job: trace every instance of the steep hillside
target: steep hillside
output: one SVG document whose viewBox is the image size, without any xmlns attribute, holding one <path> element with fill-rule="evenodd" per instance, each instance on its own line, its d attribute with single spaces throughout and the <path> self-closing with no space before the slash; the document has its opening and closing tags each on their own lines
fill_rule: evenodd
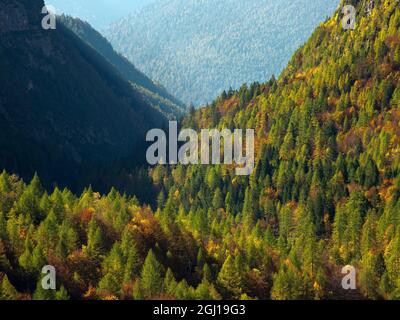
<svg viewBox="0 0 400 320">
<path fill-rule="evenodd" d="M 123 54 L 148 76 L 161 83 L 178 98 L 188 104 L 192 102 L 196 105 L 204 104 L 211 101 L 225 89 L 230 87 L 237 88 L 244 83 L 255 81 L 263 82 L 273 74 L 279 74 L 297 48 L 307 40 L 314 28 L 334 11 L 338 4 L 338 0 L 320 0 L 316 1 L 302 0 L 224 0 L 220 1 L 208 0 L 160 0 L 111 25 L 104 33 L 116 50 Z"/>
<path fill-rule="evenodd" d="M 56 189 L 52 195 L 44 194 L 37 176 L 28 185 L 5 173 L 0 175 L 0 292 L 0 299 L 32 298 L 37 299 L 161 299 L 400 299 L 400 9 L 399 0 L 347 1 L 355 6 L 358 12 L 356 30 L 342 29 L 340 10 L 317 29 L 306 44 L 298 50 L 279 79 L 223 93 L 211 106 L 192 113 L 182 122 L 183 126 L 193 128 L 254 128 L 256 132 L 257 164 L 251 177 L 236 176 L 232 166 L 157 166 L 149 171 L 159 191 L 157 211 L 139 205 L 135 198 L 129 198 L 113 190 L 103 197 L 88 188 L 78 197 Z M 57 267 L 59 280 L 57 292 L 41 290 L 39 268 L 47 262 Z M 355 291 L 342 288 L 342 267 L 353 265 L 357 274 Z M 374 9 L 364 10 L 374 3 Z"/>
<path fill-rule="evenodd" d="M 87 170 L 100 165 L 106 165 L 118 158 L 133 154 L 143 143 L 146 131 L 150 128 L 161 126 L 165 119 L 161 114 L 143 101 L 140 94 L 136 91 L 132 87 L 107 60 L 60 23 L 55 30 L 43 30 L 41 26 L 43 1 L 7 0 L 0 3 L 0 125 L 2 132 L 0 139 L 0 166 L 29 179 L 38 171 L 47 186 L 57 183 L 61 186 L 75 187 L 84 181 Z"/>
<path fill-rule="evenodd" d="M 87 23 L 79 19 L 63 15 L 60 17 L 60 21 L 69 28 L 106 58 L 109 62 L 115 66 L 125 79 L 132 83 L 136 90 L 140 92 L 144 101 L 161 111 L 167 117 L 171 119 L 179 117 L 183 115 L 185 111 L 185 106 L 159 85 L 156 84 L 140 71 L 135 68 L 133 64 L 116 52 L 114 50 L 111 45 L 100 33 L 95 30 Z"/>
<path fill-rule="evenodd" d="M 209 128 L 210 123 L 219 128 L 256 128 L 257 165 L 250 179 L 237 178 L 234 172 L 225 167 L 177 167 L 171 171 L 161 167 L 153 171 L 154 180 L 162 186 L 165 206 L 160 219 L 171 219 L 171 208 L 179 209 L 180 215 L 172 220 L 196 232 L 212 257 L 217 257 L 223 267 L 218 277 L 234 257 L 243 261 L 241 266 L 230 268 L 241 275 L 241 282 L 228 290 L 231 296 L 237 296 L 240 292 L 259 297 L 278 299 L 313 299 L 326 298 L 341 299 L 370 298 L 399 299 L 400 192 L 400 7 L 398 0 L 368 1 L 344 1 L 357 7 L 356 30 L 343 30 L 340 11 L 317 29 L 309 40 L 294 56 L 280 78 L 261 85 L 255 84 L 235 92 L 225 93 L 209 107 L 184 120 L 184 127 Z M 357 272 L 357 290 L 347 291 L 341 287 L 341 268 L 348 264 L 354 266 Z"/>
</svg>

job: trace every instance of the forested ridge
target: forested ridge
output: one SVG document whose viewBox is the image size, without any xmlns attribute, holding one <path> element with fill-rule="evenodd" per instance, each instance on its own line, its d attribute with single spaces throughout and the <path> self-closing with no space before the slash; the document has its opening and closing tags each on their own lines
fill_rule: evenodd
<svg viewBox="0 0 400 320">
<path fill-rule="evenodd" d="M 159 191 L 156 208 L 144 205 L 135 198 L 121 194 L 114 189 L 107 195 L 100 195 L 88 187 L 79 197 L 66 190 L 44 191 L 37 176 L 26 186 L 16 175 L 0 174 L 0 267 L 1 272 L 0 299 L 156 299 L 400 299 L 400 6 L 398 0 L 376 0 L 372 12 L 365 12 L 367 1 L 347 1 L 358 9 L 356 30 L 343 30 L 340 11 L 317 28 L 307 43 L 297 51 L 279 78 L 224 92 L 210 105 L 197 111 L 192 110 L 180 125 L 192 128 L 255 128 L 256 134 L 257 165 L 251 177 L 238 177 L 230 166 L 159 166 L 149 169 L 149 175 Z M 57 268 L 58 291 L 44 291 L 40 285 L 41 267 L 49 263 Z M 357 269 L 357 290 L 346 291 L 341 287 L 342 267 L 349 264 Z"/>
<path fill-rule="evenodd" d="M 70 29 L 82 39 L 107 59 L 135 89 L 139 92 L 146 103 L 158 110 L 168 118 L 173 119 L 181 117 L 185 112 L 186 107 L 183 103 L 179 101 L 169 93 L 160 85 L 155 83 L 144 74 L 136 69 L 134 65 L 121 55 L 116 52 L 111 45 L 99 32 L 92 28 L 90 24 L 77 18 L 73 18 L 70 16 L 63 15 L 58 17 L 58 21 L 62 23 Z"/>
<path fill-rule="evenodd" d="M 90 178 L 104 166 L 110 166 L 114 161 L 131 156 L 137 150 L 142 150 L 146 134 L 149 129 L 162 126 L 167 120 L 155 105 L 147 103 L 140 92 L 123 76 L 113 64 L 59 21 L 55 30 L 43 30 L 42 19 L 46 16 L 41 14 L 44 4 L 43 0 L 5 0 L 0 2 L 0 126 L 0 168 L 14 172 L 24 179 L 30 180 L 36 171 L 46 187 L 67 186 L 77 192 L 81 192 L 89 183 L 93 183 Z M 166 104 L 164 115 L 173 113 Z M 112 187 L 108 184 L 107 191 Z"/>
</svg>

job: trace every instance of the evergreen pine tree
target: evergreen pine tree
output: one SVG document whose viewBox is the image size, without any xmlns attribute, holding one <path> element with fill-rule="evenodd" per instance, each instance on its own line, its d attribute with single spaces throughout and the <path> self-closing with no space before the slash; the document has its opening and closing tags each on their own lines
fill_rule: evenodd
<svg viewBox="0 0 400 320">
<path fill-rule="evenodd" d="M 18 298 L 18 292 L 10 282 L 7 276 L 8 275 L 4 275 L 2 281 L 1 279 L 0 288 L 0 300 L 17 300 Z"/>
<path fill-rule="evenodd" d="M 158 261 L 152 249 L 150 249 L 144 263 L 141 275 L 141 285 L 145 293 L 145 297 L 152 297 L 160 293 L 162 289 L 163 279 L 162 272 L 163 274 L 162 265 Z"/>
<path fill-rule="evenodd" d="M 226 298 L 239 298 L 242 292 L 240 277 L 240 274 L 238 270 L 236 270 L 234 260 L 231 255 L 228 255 L 218 275 L 218 280 L 217 278 L 218 283 L 221 288 L 222 292 Z"/>
</svg>

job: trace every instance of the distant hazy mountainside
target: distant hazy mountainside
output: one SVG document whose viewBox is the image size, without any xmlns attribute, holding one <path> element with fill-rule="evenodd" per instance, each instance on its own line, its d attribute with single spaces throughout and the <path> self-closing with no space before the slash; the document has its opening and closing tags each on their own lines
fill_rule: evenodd
<svg viewBox="0 0 400 320">
<path fill-rule="evenodd" d="M 337 8 L 339 0 L 245 0 L 169 0 L 160 0 L 111 25 L 104 33 L 116 50 L 127 56 L 137 67 L 151 78 L 161 83 L 178 98 L 187 103 L 193 102 L 198 105 L 213 100 L 221 91 L 230 87 L 237 88 L 245 82 L 264 81 L 274 74 L 279 74 L 297 48 L 306 41 L 316 26 Z"/>
<path fill-rule="evenodd" d="M 120 18 L 133 11 L 153 2 L 155 0 L 45 0 L 46 4 L 54 6 L 57 10 L 57 14 L 65 13 L 88 21 L 96 28 L 105 28 L 112 22 Z"/>
<path fill-rule="evenodd" d="M 7 0 L 0 3 L 0 151 L 0 166 L 29 180 L 36 170 L 47 185 L 54 183 L 73 187 L 83 182 L 88 168 L 109 164 L 117 158 L 124 157 L 134 153 L 143 143 L 147 129 L 162 126 L 166 119 L 157 111 L 143 101 L 140 94 L 134 90 L 129 82 L 124 80 L 118 71 L 99 54 L 59 22 L 56 30 L 42 30 L 40 10 L 44 4 L 42 0 Z"/>
<path fill-rule="evenodd" d="M 159 85 L 156 84 L 144 74 L 135 68 L 135 66 L 125 58 L 116 52 L 111 45 L 99 32 L 94 29 L 87 23 L 77 18 L 64 15 L 60 17 L 61 22 L 69 28 L 106 58 L 109 62 L 115 66 L 125 79 L 131 82 L 137 90 L 141 93 L 144 100 L 155 108 L 159 110 L 169 118 L 180 117 L 185 111 L 185 107 L 183 103 L 179 101 Z"/>
</svg>

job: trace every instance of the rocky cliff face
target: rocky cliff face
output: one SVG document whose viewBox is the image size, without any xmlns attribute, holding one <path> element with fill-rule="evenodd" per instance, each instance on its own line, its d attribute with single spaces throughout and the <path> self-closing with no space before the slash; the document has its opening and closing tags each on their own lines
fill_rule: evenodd
<svg viewBox="0 0 400 320">
<path fill-rule="evenodd" d="M 18 32 L 39 29 L 41 25 L 41 14 L 44 4 L 43 0 L 2 0 L 0 3 L 0 33 Z"/>
</svg>

